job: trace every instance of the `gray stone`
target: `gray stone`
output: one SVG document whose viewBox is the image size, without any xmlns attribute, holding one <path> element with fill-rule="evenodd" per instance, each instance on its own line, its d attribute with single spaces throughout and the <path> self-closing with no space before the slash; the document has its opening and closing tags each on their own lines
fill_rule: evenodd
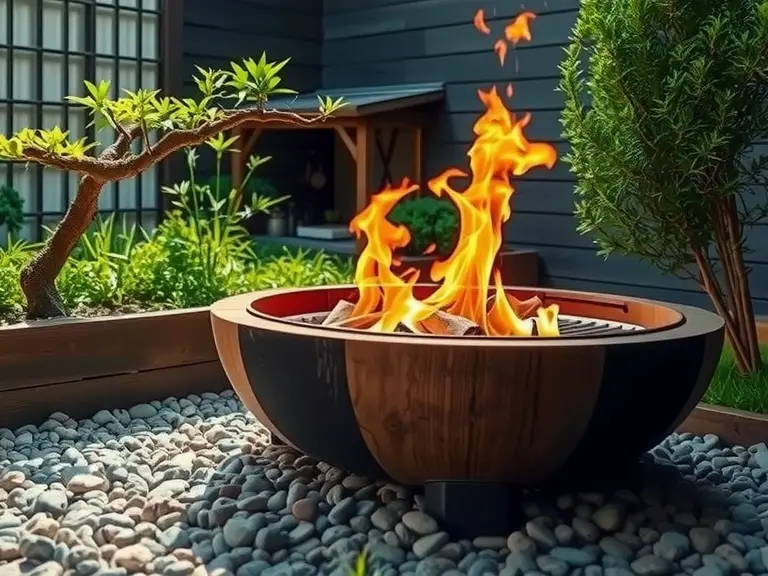
<svg viewBox="0 0 768 576">
<path fill-rule="evenodd" d="M 672 569 L 672 564 L 664 558 L 651 554 L 639 558 L 631 563 L 631 567 L 634 572 L 641 576 L 663 576 L 670 573 Z"/>
<path fill-rule="evenodd" d="M 371 516 L 371 521 L 374 527 L 386 532 L 394 529 L 399 520 L 397 514 L 391 509 L 387 507 L 382 507 L 374 511 Z"/>
<path fill-rule="evenodd" d="M 436 552 L 444 546 L 450 539 L 447 533 L 443 532 L 436 532 L 438 533 L 429 534 L 417 539 L 413 544 L 412 552 L 419 558 L 424 558 Z"/>
<path fill-rule="evenodd" d="M 402 523 L 410 530 L 416 534 L 423 536 L 432 534 L 438 531 L 438 523 L 429 515 L 419 511 L 414 510 L 405 513 L 401 519 Z"/>
<path fill-rule="evenodd" d="M 259 527 L 257 523 L 248 518 L 237 517 L 233 517 L 226 522 L 222 531 L 223 539 L 230 548 L 235 548 L 241 546 L 253 546 Z"/>
<path fill-rule="evenodd" d="M 597 555 L 590 550 L 570 547 L 556 547 L 549 551 L 549 555 L 553 558 L 567 563 L 568 565 L 576 567 L 585 567 L 597 561 Z"/>
</svg>

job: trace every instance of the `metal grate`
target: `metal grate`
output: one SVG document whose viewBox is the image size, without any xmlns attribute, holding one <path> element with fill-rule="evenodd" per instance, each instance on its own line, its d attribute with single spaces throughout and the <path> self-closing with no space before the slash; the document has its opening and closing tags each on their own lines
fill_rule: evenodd
<svg viewBox="0 0 768 576">
<path fill-rule="evenodd" d="M 619 335 L 623 333 L 640 331 L 644 329 L 636 325 L 596 319 L 562 315 L 557 319 L 561 337 L 579 337 L 588 336 Z"/>
</svg>

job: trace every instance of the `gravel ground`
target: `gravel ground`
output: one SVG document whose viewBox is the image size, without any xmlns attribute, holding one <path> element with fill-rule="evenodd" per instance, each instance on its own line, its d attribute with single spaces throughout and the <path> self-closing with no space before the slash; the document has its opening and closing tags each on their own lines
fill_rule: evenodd
<svg viewBox="0 0 768 576">
<path fill-rule="evenodd" d="M 555 499 L 526 503 L 527 524 L 507 537 L 483 537 L 454 543 L 432 518 L 419 511 L 420 497 L 399 486 L 373 483 L 283 448 L 268 446 L 268 434 L 230 393 L 197 396 L 139 405 L 128 410 L 102 411 L 79 423 L 61 413 L 53 414 L 43 425 L 0 430 L 0 576 L 117 575 L 121 574 L 275 576 L 346 575 L 358 552 L 367 546 L 371 565 L 377 566 L 380 575 L 509 576 L 609 576 L 694 574 L 698 576 L 768 574 L 768 449 L 764 444 L 748 448 L 723 448 L 715 437 L 671 436 L 647 457 L 650 463 L 642 492 L 564 494 Z"/>
</svg>

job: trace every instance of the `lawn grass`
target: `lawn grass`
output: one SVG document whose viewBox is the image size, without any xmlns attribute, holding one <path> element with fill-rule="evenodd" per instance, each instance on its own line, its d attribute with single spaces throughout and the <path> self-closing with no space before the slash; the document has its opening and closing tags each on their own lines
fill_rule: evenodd
<svg viewBox="0 0 768 576">
<path fill-rule="evenodd" d="M 726 345 L 710 385 L 703 399 L 704 402 L 748 411 L 763 414 L 768 414 L 768 346 L 761 346 L 761 353 L 764 360 L 763 368 L 755 374 L 743 375 L 737 370 L 732 350 Z"/>
</svg>

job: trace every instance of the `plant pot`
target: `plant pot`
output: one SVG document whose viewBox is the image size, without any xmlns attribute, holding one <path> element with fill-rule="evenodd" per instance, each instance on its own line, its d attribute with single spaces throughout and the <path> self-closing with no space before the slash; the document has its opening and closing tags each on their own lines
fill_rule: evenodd
<svg viewBox="0 0 768 576">
<path fill-rule="evenodd" d="M 288 227 L 286 216 L 278 216 L 272 215 L 267 222 L 267 235 L 271 237 L 281 237 L 287 235 Z"/>
</svg>

